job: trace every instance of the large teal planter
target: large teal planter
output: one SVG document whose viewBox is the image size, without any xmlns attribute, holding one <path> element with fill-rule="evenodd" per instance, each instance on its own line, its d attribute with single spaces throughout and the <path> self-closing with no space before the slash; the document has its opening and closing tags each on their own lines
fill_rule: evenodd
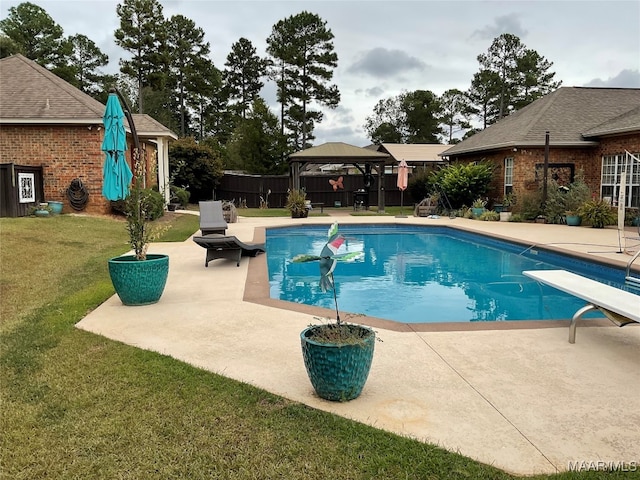
<svg viewBox="0 0 640 480">
<path fill-rule="evenodd" d="M 327 328 L 327 324 L 309 327 L 301 332 L 301 344 L 305 366 L 310 380 L 317 394 L 322 398 L 333 401 L 347 401 L 357 398 L 361 393 L 368 377 L 373 357 L 375 341 L 375 332 L 368 327 L 348 324 L 340 327 L 353 329 L 362 339 L 361 343 L 344 345 L 320 343 L 313 338 L 318 329 Z"/>
<path fill-rule="evenodd" d="M 59 201 L 48 201 L 48 206 L 51 208 L 52 214 L 57 215 L 61 214 L 63 209 L 63 203 Z"/>
<path fill-rule="evenodd" d="M 158 302 L 165 288 L 169 267 L 169 255 L 155 254 L 148 254 L 145 261 L 137 261 L 134 255 L 127 255 L 113 258 L 108 261 L 109 271 L 114 288 L 122 303 L 126 305 L 146 305 Z"/>
<path fill-rule="evenodd" d="M 568 226 L 580 226 L 581 224 L 581 217 L 577 215 L 566 215 L 565 219 Z"/>
</svg>

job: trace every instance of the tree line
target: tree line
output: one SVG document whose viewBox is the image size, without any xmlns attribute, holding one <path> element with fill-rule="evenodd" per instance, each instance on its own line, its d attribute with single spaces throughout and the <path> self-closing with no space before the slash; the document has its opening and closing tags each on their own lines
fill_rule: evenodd
<svg viewBox="0 0 640 480">
<path fill-rule="evenodd" d="M 193 138 L 223 161 L 225 168 L 242 170 L 257 174 L 276 174 L 287 172 L 286 155 L 313 145 L 314 129 L 323 119 L 322 108 L 336 108 L 340 101 L 340 90 L 331 81 L 339 60 L 333 44 L 334 35 L 324 19 L 306 10 L 277 22 L 266 40 L 266 57 L 260 57 L 251 41 L 241 36 L 232 46 L 223 68 L 218 68 L 210 58 L 211 46 L 205 39 L 205 31 L 183 14 L 165 18 L 160 0 L 123 0 L 115 9 L 121 23 L 114 33 L 115 43 L 130 54 L 130 58 L 119 60 L 119 74 L 111 75 L 101 72 L 110 60 L 92 40 L 83 35 L 65 36 L 63 30 L 43 8 L 28 2 L 10 8 L 7 17 L 0 21 L 0 57 L 20 53 L 42 65 L 84 92 L 105 103 L 109 88 L 115 84 L 128 100 L 134 112 L 148 114 L 184 138 Z M 558 87 L 550 68 L 553 64 L 533 50 L 527 49 L 516 35 L 504 34 L 494 40 L 487 53 L 478 56 L 480 70 L 475 74 L 467 91 L 449 90 L 439 96 L 428 90 L 404 92 L 396 97 L 380 100 L 364 127 L 373 143 L 426 143 L 453 142 L 462 132 L 473 133 L 472 120 L 479 121 L 483 128 Z M 266 79 L 275 82 L 280 110 L 278 116 L 272 112 L 260 93 Z"/>
</svg>

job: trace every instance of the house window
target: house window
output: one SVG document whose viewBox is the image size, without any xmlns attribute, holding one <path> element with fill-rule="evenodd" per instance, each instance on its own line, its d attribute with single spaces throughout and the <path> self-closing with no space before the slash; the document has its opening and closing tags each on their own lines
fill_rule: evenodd
<svg viewBox="0 0 640 480">
<path fill-rule="evenodd" d="M 504 191 L 505 195 L 511 194 L 513 191 L 513 171 L 514 159 L 511 157 L 509 157 L 504 159 Z"/>
<path fill-rule="evenodd" d="M 640 205 L 640 153 L 634 153 L 633 156 L 622 154 L 603 156 L 602 162 L 601 181 L 601 198 L 610 200 L 613 205 L 617 205 L 617 199 L 619 195 L 620 179 L 626 163 L 627 170 L 626 181 L 626 207 L 633 207 L 638 208 Z"/>
<path fill-rule="evenodd" d="M 18 173 L 19 195 L 19 203 L 26 203 L 35 202 L 35 175 L 32 173 Z"/>
</svg>

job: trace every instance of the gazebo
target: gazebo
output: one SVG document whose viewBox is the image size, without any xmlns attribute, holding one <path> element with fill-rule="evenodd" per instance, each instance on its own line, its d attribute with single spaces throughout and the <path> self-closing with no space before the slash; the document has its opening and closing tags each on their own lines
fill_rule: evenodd
<svg viewBox="0 0 640 480">
<path fill-rule="evenodd" d="M 372 175 L 372 171 L 377 171 L 378 201 L 378 208 L 380 212 L 384 212 L 384 199 L 383 178 L 385 170 L 385 166 L 391 159 L 389 154 L 340 142 L 327 142 L 327 143 L 297 152 L 289 156 L 290 174 L 290 185 L 292 189 L 300 189 L 300 174 L 308 165 L 319 164 L 352 164 L 365 175 Z"/>
</svg>

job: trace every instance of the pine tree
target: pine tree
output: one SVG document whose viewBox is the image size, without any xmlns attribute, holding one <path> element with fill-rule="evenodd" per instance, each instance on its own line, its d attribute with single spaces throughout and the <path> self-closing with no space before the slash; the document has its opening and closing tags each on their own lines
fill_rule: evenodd
<svg viewBox="0 0 640 480">
<path fill-rule="evenodd" d="M 118 4 L 116 8 L 117 15 L 120 19 L 120 27 L 114 32 L 116 44 L 132 54 L 132 58 L 128 60 L 120 60 L 120 69 L 122 73 L 136 79 L 138 88 L 138 113 L 144 113 L 143 104 L 143 88 L 148 87 L 155 90 L 163 90 L 166 77 L 168 62 L 166 44 L 166 28 L 162 5 L 156 0 L 124 0 L 122 4 Z"/>
<path fill-rule="evenodd" d="M 169 65 L 169 85 L 172 90 L 172 103 L 178 116 L 179 129 L 181 136 L 185 136 L 189 130 L 188 119 L 189 115 L 187 97 L 195 84 L 194 77 L 198 77 L 200 73 L 196 67 L 207 62 L 210 51 L 209 43 L 204 41 L 204 31 L 196 26 L 195 22 L 188 18 L 181 15 L 173 15 L 167 23 L 167 46 L 170 60 Z"/>
<path fill-rule="evenodd" d="M 281 104 L 281 124 L 290 129 L 293 142 L 298 148 L 308 148 L 314 124 L 322 119 L 321 113 L 310 109 L 311 101 L 334 109 L 339 104 L 340 94 L 336 85 L 329 84 L 333 76 L 333 69 L 337 66 L 338 56 L 334 51 L 333 42 L 334 35 L 318 15 L 304 11 L 280 21 L 273 28 L 272 33 L 267 40 L 267 51 L 272 58 L 271 65 L 271 76 L 276 79 L 279 100 Z"/>
<path fill-rule="evenodd" d="M 252 103 L 256 98 L 264 84 L 261 79 L 266 73 L 267 61 L 259 57 L 256 53 L 256 49 L 248 39 L 240 37 L 239 41 L 234 43 L 228 56 L 225 65 L 227 67 L 223 72 L 223 76 L 225 87 L 228 91 L 229 99 L 237 101 L 236 109 L 244 120 Z"/>
</svg>

